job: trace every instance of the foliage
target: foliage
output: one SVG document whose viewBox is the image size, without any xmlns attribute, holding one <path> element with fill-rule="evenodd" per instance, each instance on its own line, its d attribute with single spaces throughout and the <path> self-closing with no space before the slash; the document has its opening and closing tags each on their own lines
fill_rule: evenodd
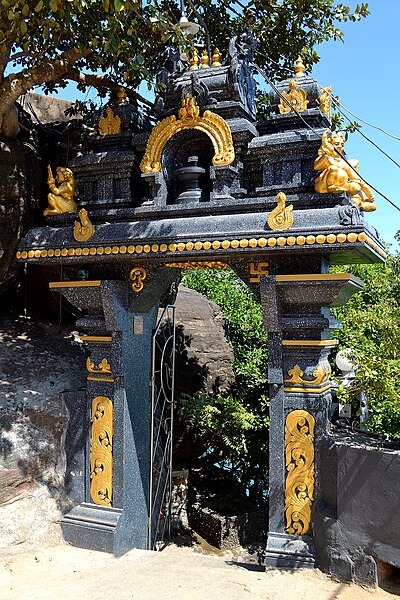
<svg viewBox="0 0 400 600">
<path fill-rule="evenodd" d="M 400 394 L 398 382 L 400 381 L 400 253 L 389 256 L 386 265 L 353 265 L 345 268 L 337 266 L 336 271 L 349 271 L 362 279 L 365 285 L 364 290 L 352 297 L 345 306 L 333 310 L 334 314 L 343 323 L 343 329 L 335 333 L 340 342 L 339 348 L 353 348 L 358 366 L 355 387 L 347 395 L 350 401 L 358 400 L 360 392 L 365 392 L 369 403 L 369 417 L 368 426 L 372 431 L 388 434 L 400 438 Z"/>
<path fill-rule="evenodd" d="M 180 15 L 179 4 L 173 1 L 139 0 L 0 0 L 0 128 L 2 119 L 19 96 L 28 90 L 43 84 L 51 91 L 69 79 L 77 81 L 80 89 L 91 84 L 104 93 L 107 88 L 115 89 L 119 85 L 127 85 L 130 90 L 135 90 L 143 80 L 153 84 L 155 76 L 163 61 L 163 52 L 167 44 L 186 47 L 180 30 L 176 25 Z M 344 39 L 339 24 L 348 21 L 357 21 L 368 14 L 367 3 L 357 4 L 354 9 L 335 0 L 251 0 L 245 5 L 224 0 L 187 0 L 188 16 L 202 26 L 194 42 L 202 44 L 206 37 L 226 55 L 229 40 L 232 35 L 251 29 L 259 43 L 256 61 L 268 70 L 270 77 L 283 77 L 300 53 L 309 68 L 319 60 L 315 47 L 323 41 Z"/>
<path fill-rule="evenodd" d="M 235 352 L 234 368 L 236 376 L 236 381 L 229 394 L 210 396 L 203 394 L 181 398 L 180 409 L 184 418 L 196 424 L 200 433 L 209 437 L 212 460 L 224 465 L 248 488 L 250 497 L 253 501 L 260 501 L 267 488 L 268 453 L 267 442 L 269 420 L 268 415 L 267 382 L 267 339 L 264 331 L 260 304 L 244 283 L 230 270 L 204 270 L 200 271 L 189 271 L 184 274 L 183 283 L 208 297 L 219 305 L 226 318 L 226 334 Z"/>
</svg>

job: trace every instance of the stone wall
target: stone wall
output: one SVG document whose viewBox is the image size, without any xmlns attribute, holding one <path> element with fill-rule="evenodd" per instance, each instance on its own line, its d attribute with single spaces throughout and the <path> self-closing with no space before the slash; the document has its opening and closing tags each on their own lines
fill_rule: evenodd
<svg viewBox="0 0 400 600">
<path fill-rule="evenodd" d="M 339 434 L 328 437 L 322 449 L 321 462 L 322 466 L 321 470 L 322 502 L 315 507 L 314 520 L 314 533 L 320 567 L 341 579 L 374 586 L 378 581 L 377 560 L 400 568 L 400 518 L 399 509 L 400 487 L 400 451 L 386 448 L 376 441 L 364 435 L 352 435 Z"/>
</svg>

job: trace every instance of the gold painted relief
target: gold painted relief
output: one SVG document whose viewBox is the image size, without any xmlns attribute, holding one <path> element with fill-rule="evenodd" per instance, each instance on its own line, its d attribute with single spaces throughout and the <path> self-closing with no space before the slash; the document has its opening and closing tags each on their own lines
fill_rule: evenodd
<svg viewBox="0 0 400 600">
<path fill-rule="evenodd" d="M 287 414 L 285 428 L 285 463 L 287 472 L 285 490 L 285 508 L 286 530 L 289 534 L 302 535 L 309 531 L 311 522 L 311 510 L 314 497 L 314 436 L 315 418 L 305 410 L 295 410 Z"/>
<path fill-rule="evenodd" d="M 305 91 L 301 89 L 297 91 L 297 81 L 293 80 L 289 82 L 289 92 L 282 91 L 282 96 L 291 104 L 289 104 L 281 97 L 278 107 L 280 114 L 287 114 L 293 112 L 293 108 L 299 112 L 307 110 L 308 103 L 307 96 Z"/>
<path fill-rule="evenodd" d="M 144 157 L 140 165 L 141 172 L 150 173 L 161 172 L 161 157 L 163 149 L 168 140 L 174 136 L 177 132 L 187 129 L 196 129 L 202 131 L 211 139 L 215 153 L 212 161 L 213 165 L 228 165 L 232 163 L 235 157 L 232 137 L 230 127 L 223 118 L 207 109 L 200 118 L 200 109 L 194 98 L 188 94 L 183 98 L 181 108 L 179 109 L 178 118 L 174 115 L 167 117 L 155 126 L 148 140 Z"/>
<path fill-rule="evenodd" d="M 230 268 L 229 265 L 223 262 L 215 261 L 202 261 L 200 262 L 180 262 L 166 263 L 165 266 L 171 268 L 178 268 L 188 270 L 195 270 L 209 268 L 216 268 L 225 269 Z"/>
<path fill-rule="evenodd" d="M 91 239 L 94 233 L 94 227 L 88 216 L 88 212 L 84 208 L 80 209 L 78 215 L 80 220 L 74 222 L 74 229 L 73 231 L 74 239 L 79 242 L 83 242 L 87 241 Z"/>
<path fill-rule="evenodd" d="M 130 278 L 133 282 L 132 284 L 132 288 L 134 292 L 139 293 L 143 289 L 144 285 L 144 281 L 147 276 L 147 272 L 145 268 L 140 266 L 137 266 L 131 270 L 130 274 Z"/>
<path fill-rule="evenodd" d="M 91 424 L 92 422 L 90 445 L 90 476 L 91 482 L 90 491 L 91 497 L 94 503 L 99 505 L 112 506 L 112 466 L 113 420 L 113 405 L 110 399 L 104 396 L 98 396 L 92 400 Z"/>
<path fill-rule="evenodd" d="M 318 385 L 327 381 L 328 381 L 331 373 L 331 368 L 328 362 L 324 363 L 319 363 L 316 368 L 313 372 L 313 379 L 304 379 L 304 373 L 297 363 L 293 368 L 288 370 L 289 378 L 284 380 L 285 383 L 300 384 L 311 384 Z"/>
<path fill-rule="evenodd" d="M 332 115 L 332 110 L 331 103 L 332 105 L 331 96 L 332 90 L 331 86 L 326 86 L 328 87 L 322 88 L 321 94 L 319 98 L 319 107 L 321 112 L 327 115 L 330 120 Z"/>
<path fill-rule="evenodd" d="M 249 266 L 250 282 L 253 283 L 260 283 L 261 279 L 261 276 L 270 274 L 268 269 L 270 263 L 266 262 L 260 262 L 256 263 L 252 261 Z"/>
<path fill-rule="evenodd" d="M 293 204 L 286 206 L 286 193 L 280 192 L 276 195 L 277 207 L 270 212 L 267 222 L 269 227 L 273 230 L 286 230 L 291 228 L 293 224 Z"/>
<path fill-rule="evenodd" d="M 111 373 L 111 367 L 106 358 L 102 359 L 100 363 L 98 365 L 96 369 L 95 364 L 88 356 L 86 363 L 86 367 L 88 372 L 91 373 L 96 373 L 100 374 Z"/>
<path fill-rule="evenodd" d="M 99 134 L 104 136 L 109 135 L 113 135 L 121 133 L 121 120 L 119 116 L 114 114 L 113 110 L 108 106 L 106 109 L 106 116 L 100 117 L 98 124 L 98 130 Z"/>
</svg>

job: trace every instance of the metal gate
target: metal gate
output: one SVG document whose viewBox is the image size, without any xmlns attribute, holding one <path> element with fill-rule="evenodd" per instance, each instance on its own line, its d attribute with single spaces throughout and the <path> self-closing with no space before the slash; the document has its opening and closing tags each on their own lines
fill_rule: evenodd
<svg viewBox="0 0 400 600">
<path fill-rule="evenodd" d="M 159 550 L 170 537 L 171 528 L 172 476 L 173 424 L 175 359 L 175 305 L 167 305 L 160 316 L 152 337 L 151 401 L 150 462 L 148 548 L 152 550 Z"/>
</svg>

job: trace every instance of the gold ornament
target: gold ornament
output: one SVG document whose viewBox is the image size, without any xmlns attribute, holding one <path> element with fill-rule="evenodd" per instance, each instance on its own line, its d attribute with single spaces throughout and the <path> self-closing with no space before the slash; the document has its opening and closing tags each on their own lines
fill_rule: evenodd
<svg viewBox="0 0 400 600">
<path fill-rule="evenodd" d="M 212 62 L 211 67 L 221 67 L 222 65 L 221 60 L 221 56 L 218 48 L 215 48 L 212 55 Z"/>
<path fill-rule="evenodd" d="M 216 268 L 225 269 L 230 268 L 229 265 L 223 262 L 215 261 L 201 261 L 199 262 L 180 262 L 166 263 L 165 266 L 171 268 L 177 268 L 187 270 L 195 270 L 209 268 Z"/>
<path fill-rule="evenodd" d="M 315 418 L 305 410 L 295 410 L 287 414 L 285 428 L 285 463 L 287 472 L 285 490 L 285 506 L 286 530 L 289 534 L 304 535 L 309 531 L 311 522 L 311 510 L 314 497 L 314 436 Z"/>
<path fill-rule="evenodd" d="M 331 94 L 332 90 L 331 86 L 326 86 L 328 87 L 322 88 L 321 94 L 319 98 L 319 107 L 321 112 L 327 115 L 330 120 L 331 118 L 331 111 L 332 113 L 331 104 Z"/>
<path fill-rule="evenodd" d="M 57 167 L 56 172 L 56 179 L 54 179 L 50 164 L 48 166 L 48 178 L 47 182 L 51 191 L 48 195 L 48 206 L 43 213 L 44 216 L 68 213 L 73 213 L 77 211 L 77 205 L 74 199 L 75 193 L 75 179 L 73 173 L 69 168 Z M 55 185 L 56 180 L 59 185 Z"/>
<path fill-rule="evenodd" d="M 277 207 L 270 212 L 267 222 L 269 227 L 273 230 L 285 230 L 290 229 L 293 224 L 293 204 L 286 206 L 286 196 L 283 192 L 279 192 L 276 197 L 277 203 Z"/>
<path fill-rule="evenodd" d="M 119 87 L 116 96 L 118 105 L 119 104 L 123 104 L 126 100 L 126 91 L 124 87 Z"/>
<path fill-rule="evenodd" d="M 111 367 L 106 358 L 105 358 L 101 360 L 96 369 L 94 362 L 90 360 L 88 356 L 86 363 L 86 367 L 88 372 L 91 373 L 101 373 L 99 374 L 111 373 Z"/>
<path fill-rule="evenodd" d="M 98 130 L 99 134 L 104 136 L 109 135 L 113 135 L 121 133 L 121 120 L 119 116 L 114 114 L 113 110 L 108 106 L 106 109 L 106 116 L 100 117 L 98 124 Z"/>
<path fill-rule="evenodd" d="M 201 57 L 201 67 L 199 68 L 203 69 L 210 68 L 209 60 L 209 56 L 207 50 L 204 50 Z"/>
<path fill-rule="evenodd" d="M 293 112 L 295 108 L 299 112 L 307 110 L 308 103 L 307 96 L 305 91 L 301 89 L 297 91 L 297 81 L 293 80 L 289 82 L 289 92 L 282 91 L 282 96 L 291 104 L 289 104 L 281 97 L 278 107 L 280 114 L 287 114 Z"/>
<path fill-rule="evenodd" d="M 345 138 L 341 132 L 331 134 L 330 138 L 328 138 L 328 129 L 323 133 L 321 146 L 318 151 L 318 155 L 314 162 L 314 169 L 321 172 L 315 180 L 315 191 L 319 193 L 330 193 L 337 194 L 346 192 L 359 208 L 365 211 L 375 211 L 376 207 L 371 189 L 368 184 L 361 179 L 358 173 L 359 161 L 355 159 L 347 161 L 344 158 L 345 154 L 344 147 Z"/>
<path fill-rule="evenodd" d="M 300 78 L 305 76 L 305 66 L 300 56 L 299 56 L 296 61 L 294 69 L 295 76 L 296 78 Z"/>
<path fill-rule="evenodd" d="M 199 66 L 199 56 L 198 52 L 196 48 L 195 49 L 194 47 L 192 56 L 190 59 L 190 69 L 188 70 L 198 70 Z"/>
<path fill-rule="evenodd" d="M 249 281 L 252 283 L 260 283 L 261 279 L 261 276 L 265 276 L 269 274 L 269 270 L 268 269 L 269 263 L 264 261 L 265 262 L 260 262 L 256 263 L 252 261 L 249 266 L 249 272 L 250 276 Z"/>
<path fill-rule="evenodd" d="M 87 241 L 91 239 L 94 233 L 94 227 L 88 216 L 86 209 L 80 209 L 78 215 L 80 220 L 74 222 L 74 228 L 73 233 L 75 241 L 82 242 Z"/>
<path fill-rule="evenodd" d="M 319 363 L 316 368 L 313 372 L 313 379 L 304 379 L 304 373 L 297 363 L 293 368 L 288 370 L 289 378 L 284 380 L 285 383 L 300 384 L 309 384 L 318 385 L 325 382 L 329 380 L 329 377 L 331 373 L 331 369 L 329 363 L 328 362 L 324 363 Z"/>
<path fill-rule="evenodd" d="M 112 466 L 113 420 L 113 405 L 109 398 L 103 396 L 99 396 L 93 399 L 92 403 L 91 424 L 92 422 L 90 445 L 90 472 L 91 484 L 90 489 L 91 497 L 94 503 L 99 505 L 112 506 Z"/>
<path fill-rule="evenodd" d="M 166 142 L 178 132 L 187 129 L 196 129 L 206 133 L 213 143 L 215 154 L 212 161 L 213 165 L 229 165 L 234 161 L 235 155 L 230 127 L 223 118 L 207 109 L 200 118 L 200 110 L 194 98 L 187 94 L 182 101 L 182 106 L 179 110 L 177 119 L 175 115 L 167 117 L 155 126 L 148 140 L 145 153 L 140 165 L 141 171 L 146 173 L 151 172 L 161 172 L 161 155 Z"/>
<path fill-rule="evenodd" d="M 147 272 L 145 268 L 140 266 L 137 266 L 131 270 L 130 274 L 130 278 L 133 282 L 132 284 L 132 288 L 134 292 L 139 293 L 143 289 L 144 285 L 144 281 L 147 276 Z"/>
</svg>

